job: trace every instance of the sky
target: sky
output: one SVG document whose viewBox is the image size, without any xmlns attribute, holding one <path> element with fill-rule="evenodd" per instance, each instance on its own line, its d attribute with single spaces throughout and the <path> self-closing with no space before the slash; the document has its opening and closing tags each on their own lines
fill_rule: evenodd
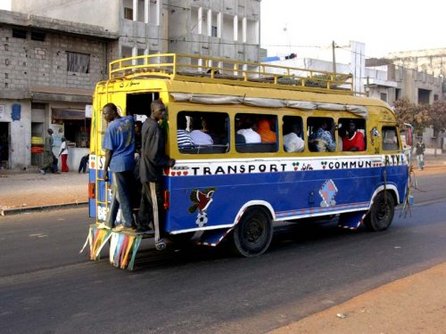
<svg viewBox="0 0 446 334">
<path fill-rule="evenodd" d="M 365 57 L 383 57 L 390 52 L 438 48 L 446 48 L 446 42 L 444 24 L 444 15 L 446 8 L 446 2 L 435 0 L 409 1 L 395 0 L 375 0 L 371 1 L 357 0 L 261 0 L 261 45 L 268 50 L 268 56 L 277 55 L 281 56 L 294 52 L 300 57 L 311 51 L 316 56 L 320 54 L 331 54 L 331 45 L 333 40 L 339 47 L 348 46 L 350 40 L 357 41 L 365 43 Z"/>
<path fill-rule="evenodd" d="M 323 59 L 331 56 L 331 45 L 333 41 L 339 46 L 338 53 L 347 52 L 349 41 L 353 40 L 365 43 L 365 57 L 383 57 L 390 52 L 438 48 L 446 48 L 446 42 L 444 26 L 444 14 L 446 10 L 446 2 L 439 0 L 408 1 L 402 0 L 301 0 L 261 0 L 261 47 L 268 49 L 268 56 L 280 56 L 295 53 L 300 57 L 313 57 Z M 0 9 L 10 9 L 10 0 L 0 0 Z"/>
</svg>

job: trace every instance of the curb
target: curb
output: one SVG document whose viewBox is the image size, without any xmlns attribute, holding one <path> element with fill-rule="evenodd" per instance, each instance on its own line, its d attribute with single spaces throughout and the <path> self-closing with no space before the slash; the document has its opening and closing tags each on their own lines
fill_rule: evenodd
<svg viewBox="0 0 446 334">
<path fill-rule="evenodd" d="M 84 206 L 88 205 L 88 201 L 84 201 L 86 202 L 78 202 L 66 203 L 50 205 L 35 206 L 29 207 L 16 208 L 4 209 L 0 209 L 0 215 L 3 216 L 7 216 L 20 214 L 28 212 L 42 211 L 60 209 L 70 208 L 75 207 Z"/>
</svg>

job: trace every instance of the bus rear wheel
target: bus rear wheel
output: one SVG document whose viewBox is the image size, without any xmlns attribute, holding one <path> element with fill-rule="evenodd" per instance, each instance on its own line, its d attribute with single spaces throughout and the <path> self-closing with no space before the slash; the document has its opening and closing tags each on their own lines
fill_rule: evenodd
<svg viewBox="0 0 446 334">
<path fill-rule="evenodd" d="M 268 248 L 271 242 L 273 234 L 272 222 L 269 214 L 262 208 L 256 207 L 258 208 L 251 208 L 246 211 L 237 225 L 234 230 L 233 237 L 235 249 L 239 254 L 245 257 L 254 257 L 263 254 Z"/>
<path fill-rule="evenodd" d="M 394 214 L 395 202 L 393 197 L 391 193 L 383 191 L 377 194 L 374 199 L 372 206 L 364 221 L 367 228 L 372 231 L 383 231 L 387 229 L 391 224 L 393 219 Z"/>
</svg>

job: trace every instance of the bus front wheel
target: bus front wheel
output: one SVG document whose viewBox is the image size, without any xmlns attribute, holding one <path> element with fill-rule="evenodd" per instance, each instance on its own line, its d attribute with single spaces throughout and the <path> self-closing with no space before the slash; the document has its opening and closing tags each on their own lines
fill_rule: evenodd
<svg viewBox="0 0 446 334">
<path fill-rule="evenodd" d="M 383 191 L 377 194 L 374 199 L 372 206 L 364 221 L 367 228 L 372 231 L 384 231 L 389 227 L 392 222 L 394 214 L 395 202 L 393 197 L 391 193 Z"/>
<path fill-rule="evenodd" d="M 247 257 L 254 257 L 263 254 L 268 248 L 272 239 L 273 231 L 271 219 L 269 213 L 262 208 L 254 207 L 247 210 L 243 215 L 240 222 L 237 225 L 234 230 L 233 238 L 236 251 L 241 255 Z"/>
</svg>

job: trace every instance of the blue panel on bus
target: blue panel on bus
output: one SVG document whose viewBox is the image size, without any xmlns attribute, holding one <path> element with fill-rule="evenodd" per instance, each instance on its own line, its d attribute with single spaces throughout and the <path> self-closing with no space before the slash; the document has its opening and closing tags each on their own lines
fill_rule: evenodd
<svg viewBox="0 0 446 334">
<path fill-rule="evenodd" d="M 373 192 L 386 181 L 386 185 L 397 189 L 401 201 L 404 197 L 405 186 L 407 171 L 407 166 L 386 167 L 385 176 L 382 168 L 372 168 L 295 172 L 192 176 L 168 178 L 171 208 L 167 216 L 166 228 L 168 232 L 201 228 L 227 227 L 233 224 L 239 211 L 247 203 L 262 205 L 269 204 L 275 213 L 277 219 L 285 219 L 340 213 L 355 210 L 360 211 L 368 208 Z"/>
</svg>

